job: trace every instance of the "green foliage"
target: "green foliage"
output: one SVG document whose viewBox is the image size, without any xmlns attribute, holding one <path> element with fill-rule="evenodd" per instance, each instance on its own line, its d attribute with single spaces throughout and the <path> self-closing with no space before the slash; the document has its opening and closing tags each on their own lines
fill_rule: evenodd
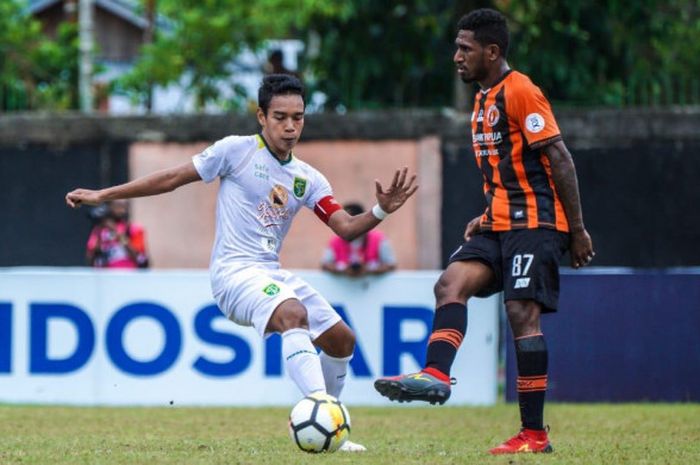
<svg viewBox="0 0 700 465">
<path fill-rule="evenodd" d="M 576 105 L 615 105 L 690 103 L 700 104 L 700 82 L 696 70 L 700 69 L 700 9 L 699 0 L 644 0 L 637 2 L 622 0 L 545 0 L 495 0 L 491 2 L 424 0 L 358 0 L 353 2 L 351 15 L 341 18 L 328 18 L 310 22 L 308 27 L 319 32 L 321 40 L 320 54 L 309 62 L 319 88 L 330 96 L 331 104 L 342 104 L 350 108 L 401 106 L 434 106 L 451 104 L 454 74 L 452 60 L 455 21 L 465 12 L 491 4 L 508 16 L 512 34 L 509 62 L 512 66 L 530 75 L 553 99 Z"/>
<path fill-rule="evenodd" d="M 7 110 L 30 109 L 77 109 L 78 42 L 77 27 L 71 24 L 63 24 L 58 28 L 57 37 L 53 40 L 42 34 L 40 24 L 25 13 L 23 2 L 16 0 L 3 0 L 0 4 L 0 109 Z"/>
<path fill-rule="evenodd" d="M 692 90 L 699 82 L 694 71 L 700 68 L 700 6 L 697 0 L 645 0 L 633 3 L 623 0 L 578 0 L 537 2 L 530 0 L 512 1 L 502 0 L 496 2 L 509 18 L 512 32 L 510 62 L 514 67 L 530 75 L 553 99 L 575 104 L 625 105 L 630 104 L 685 103 L 693 100 Z M 696 94 L 694 103 L 700 103 L 700 99 Z"/>
<path fill-rule="evenodd" d="M 244 48 L 256 50 L 269 39 L 297 38 L 306 41 L 306 53 L 302 60 L 304 78 L 311 91 L 320 90 L 328 96 L 328 108 L 436 107 L 453 104 L 455 77 L 452 55 L 456 21 L 462 14 L 478 6 L 494 5 L 508 16 L 512 32 L 511 66 L 530 75 L 553 100 L 579 105 L 700 104 L 700 40 L 700 1 L 696 0 L 565 0 L 493 0 L 489 2 L 432 0 L 158 0 L 158 14 L 168 19 L 170 27 L 157 33 L 154 43 L 144 46 L 134 70 L 113 84 L 113 90 L 132 96 L 135 101 L 144 101 L 153 85 L 184 84 L 200 109 L 214 101 L 222 108 L 237 109 L 245 106 L 246 97 L 241 88 L 229 88 L 231 97 L 225 101 L 219 93 L 223 85 L 230 85 L 231 64 Z M 76 25 L 63 24 L 54 40 L 43 36 L 39 23 L 27 16 L 25 0 L 0 0 L 0 109 L 77 109 L 78 44 Z"/>
<path fill-rule="evenodd" d="M 184 80 L 185 88 L 195 96 L 196 106 L 201 109 L 205 104 L 219 99 L 219 85 L 228 81 L 231 73 L 230 66 L 235 57 L 245 48 L 256 49 L 268 38 L 280 39 L 287 37 L 291 31 L 308 23 L 310 17 L 343 16 L 348 8 L 340 2 L 329 2 L 322 0 L 163 0 L 158 3 L 159 13 L 171 20 L 172 30 L 159 33 L 154 43 L 143 48 L 142 56 L 132 72 L 122 78 L 116 85 L 117 89 L 130 95 L 137 100 L 144 100 L 151 85 L 155 84 L 163 86 Z M 238 89 L 232 89 L 239 96 Z"/>
<path fill-rule="evenodd" d="M 411 0 L 400 2 L 389 0 L 357 0 L 346 3 L 352 6 L 351 14 L 341 17 L 315 18 L 307 25 L 320 39 L 319 52 L 308 63 L 319 89 L 328 95 L 330 108 L 340 105 L 350 108 L 404 107 L 449 105 L 452 101 L 454 68 L 452 61 L 455 21 L 455 8 L 450 0 Z"/>
</svg>

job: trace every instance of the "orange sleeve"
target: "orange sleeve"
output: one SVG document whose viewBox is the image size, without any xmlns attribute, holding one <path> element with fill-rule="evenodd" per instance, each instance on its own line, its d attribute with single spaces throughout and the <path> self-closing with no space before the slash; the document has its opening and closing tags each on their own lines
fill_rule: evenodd
<svg viewBox="0 0 700 465">
<path fill-rule="evenodd" d="M 546 142 L 559 140 L 560 132 L 549 102 L 543 94 L 540 88 L 534 85 L 528 78 L 524 77 L 511 90 L 512 94 L 508 100 L 514 103 L 512 110 L 514 119 L 524 136 L 529 147 Z"/>
</svg>

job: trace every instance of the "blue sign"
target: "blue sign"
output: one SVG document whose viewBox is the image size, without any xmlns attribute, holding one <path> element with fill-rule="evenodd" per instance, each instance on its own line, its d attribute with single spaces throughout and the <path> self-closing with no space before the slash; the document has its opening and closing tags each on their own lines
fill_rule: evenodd
<svg viewBox="0 0 700 465">
<path fill-rule="evenodd" d="M 112 364 L 124 373 L 140 377 L 157 376 L 169 370 L 178 361 L 183 345 L 182 322 L 166 307 L 154 302 L 134 302 L 117 309 L 107 323 L 104 336 L 105 351 Z M 96 326 L 87 311 L 75 305 L 59 302 L 35 302 L 29 304 L 29 374 L 65 375 L 80 370 L 89 362 L 95 351 L 96 341 Z M 419 365 L 423 365 L 433 312 L 430 308 L 418 307 L 385 306 L 383 310 L 382 375 L 399 375 L 401 355 L 408 354 Z M 213 326 L 215 320 L 225 318 L 216 305 L 207 305 L 195 313 L 192 323 L 194 332 L 200 343 L 227 349 L 231 357 L 225 362 L 211 360 L 200 354 L 192 364 L 192 369 L 205 377 L 231 377 L 241 374 L 251 366 L 253 349 L 247 340 L 235 334 L 216 330 Z M 162 327 L 165 342 L 159 354 L 147 361 L 138 360 L 129 354 L 124 344 L 124 332 L 130 322 L 144 318 L 150 319 Z M 59 357 L 50 357 L 49 352 L 51 337 L 48 323 L 53 320 L 61 320 L 72 325 L 77 335 L 77 344 L 70 354 Z M 0 373 L 12 373 L 12 331 L 13 307 L 11 303 L 0 303 Z M 282 349 L 279 334 L 265 339 L 264 372 L 269 378 L 282 376 Z M 355 377 L 374 377 L 358 337 L 350 367 Z M 400 327 L 407 322 L 417 322 L 425 326 L 424 337 L 418 340 L 402 340 Z M 351 328 L 352 324 L 343 306 L 337 305 L 336 310 Z"/>
</svg>

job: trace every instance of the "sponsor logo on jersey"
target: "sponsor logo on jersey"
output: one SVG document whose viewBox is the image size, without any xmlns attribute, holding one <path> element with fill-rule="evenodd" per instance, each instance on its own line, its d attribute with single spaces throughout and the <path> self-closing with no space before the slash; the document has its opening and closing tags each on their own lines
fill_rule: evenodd
<svg viewBox="0 0 700 465">
<path fill-rule="evenodd" d="M 522 210 L 516 210 L 514 213 L 514 219 L 523 219 L 524 217 L 524 211 Z"/>
<path fill-rule="evenodd" d="M 286 207 L 288 200 L 288 191 L 283 185 L 275 184 L 269 193 L 267 201 L 262 200 L 258 206 L 259 213 L 258 217 L 262 222 L 265 228 L 277 225 L 281 225 L 291 217 L 290 211 Z"/>
<path fill-rule="evenodd" d="M 474 134 L 472 138 L 474 144 L 485 143 L 491 143 L 495 145 L 502 143 L 503 138 L 501 132 L 494 132 L 492 133 L 478 133 Z"/>
<path fill-rule="evenodd" d="M 264 293 L 269 296 L 273 296 L 277 295 L 280 291 L 280 287 L 273 283 L 269 283 L 263 290 L 263 294 Z"/>
<path fill-rule="evenodd" d="M 262 200 L 258 206 L 259 213 L 258 217 L 262 222 L 265 228 L 277 225 L 281 225 L 291 217 L 290 211 L 286 208 L 269 205 L 266 201 Z"/>
<path fill-rule="evenodd" d="M 492 127 L 498 123 L 500 117 L 500 113 L 496 105 L 492 105 L 487 109 L 486 120 L 488 126 Z"/>
<path fill-rule="evenodd" d="M 288 194 L 286 189 L 283 185 L 275 184 L 271 190 L 268 197 L 271 204 L 273 208 L 284 208 L 288 201 Z"/>
<path fill-rule="evenodd" d="M 299 177 L 295 177 L 294 180 L 293 186 L 293 190 L 294 196 L 298 198 L 302 198 L 306 192 L 307 180 Z"/>
<path fill-rule="evenodd" d="M 498 156 L 499 154 L 498 150 L 496 149 L 478 149 L 480 150 L 475 150 L 475 156 L 478 157 Z"/>
<path fill-rule="evenodd" d="M 526 116 L 525 122 L 526 128 L 529 132 L 534 133 L 538 133 L 542 131 L 545 127 L 545 121 L 543 117 L 538 113 L 532 113 Z"/>
<path fill-rule="evenodd" d="M 265 180 L 269 180 L 269 168 L 266 166 L 262 164 L 255 163 L 254 168 L 255 168 L 254 175 L 257 179 L 258 178 Z"/>
<path fill-rule="evenodd" d="M 526 288 L 528 287 L 530 282 L 530 278 L 519 278 L 515 280 L 514 289 L 519 289 Z"/>
</svg>

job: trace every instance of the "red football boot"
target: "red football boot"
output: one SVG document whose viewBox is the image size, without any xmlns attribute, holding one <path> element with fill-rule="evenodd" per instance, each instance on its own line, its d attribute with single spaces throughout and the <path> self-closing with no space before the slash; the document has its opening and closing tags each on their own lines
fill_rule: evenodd
<svg viewBox="0 0 700 465">
<path fill-rule="evenodd" d="M 549 453 L 553 452 L 553 448 L 549 442 L 546 430 L 540 430 L 522 429 L 517 435 L 509 439 L 502 444 L 490 450 L 490 453 L 494 455 L 522 453 L 526 452 L 537 453 Z"/>
</svg>

